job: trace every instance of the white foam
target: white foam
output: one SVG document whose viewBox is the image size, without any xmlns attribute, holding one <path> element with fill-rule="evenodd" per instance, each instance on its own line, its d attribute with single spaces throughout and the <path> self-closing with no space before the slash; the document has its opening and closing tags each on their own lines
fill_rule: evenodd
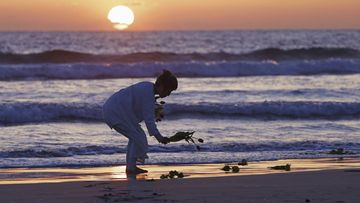
<svg viewBox="0 0 360 203">
<path fill-rule="evenodd" d="M 114 78 L 151 77 L 153 77 L 161 73 L 163 69 L 167 69 L 171 71 L 179 77 L 220 77 L 253 76 L 276 75 L 305 75 L 328 74 L 353 74 L 360 73 L 360 60 L 354 59 L 328 59 L 324 60 L 297 60 L 277 62 L 273 61 L 242 61 L 194 62 L 156 62 L 142 63 L 120 64 L 86 64 L 82 63 L 76 64 L 19 64 L 15 65 L 5 64 L 0 65 L 0 80 L 38 79 L 91 79 Z"/>
<path fill-rule="evenodd" d="M 259 102 L 229 103 L 225 104 L 221 103 L 207 103 L 205 102 L 193 104 L 175 104 L 167 103 L 165 110 L 166 117 L 187 115 L 203 116 L 210 118 L 216 115 L 221 116 L 234 116 L 258 118 L 285 118 L 289 119 L 293 118 L 297 119 L 301 118 L 308 119 L 337 119 L 349 117 L 360 117 L 360 103 L 354 102 L 315 102 L 307 101 L 303 102 L 299 101 L 290 102 L 286 101 L 277 101 L 275 102 Z M 32 123 L 37 122 L 46 122 L 78 120 L 90 120 L 103 122 L 101 104 L 73 103 L 60 104 L 52 103 L 8 103 L 6 104 L 0 104 L 0 124 L 6 125 L 7 124 Z"/>
</svg>

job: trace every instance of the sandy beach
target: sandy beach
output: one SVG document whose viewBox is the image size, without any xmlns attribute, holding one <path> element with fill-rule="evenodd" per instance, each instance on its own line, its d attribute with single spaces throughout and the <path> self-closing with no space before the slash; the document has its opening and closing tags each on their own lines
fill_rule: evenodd
<svg viewBox="0 0 360 203">
<path fill-rule="evenodd" d="M 193 1 L 171 0 L 114 0 L 100 1 L 78 0 L 42 0 L 22 1 L 0 0 L 0 203 L 113 203 L 117 202 L 254 203 L 360 203 L 360 0 L 337 1 L 251 0 L 201 0 Z M 125 172 L 145 172 L 136 176 Z"/>
<path fill-rule="evenodd" d="M 161 166 L 157 165 L 146 165 L 142 167 L 149 170 L 148 174 L 141 174 L 135 177 L 126 177 L 123 166 L 113 167 L 73 168 L 16 169 L 1 169 L 0 194 L 0 202 L 141 202 L 339 202 L 356 202 L 360 201 L 358 193 L 360 189 L 360 162 L 358 158 L 324 158 L 322 159 L 304 159 L 251 162 L 245 166 L 239 166 L 241 170 L 237 173 L 221 171 L 221 169 L 225 164 L 172 165 Z M 181 179 L 171 179 L 161 180 L 159 175 L 168 173 L 171 169 L 184 173 L 185 177 Z M 291 164 L 291 171 L 269 169 L 269 167 L 283 165 Z M 238 163 L 226 163 L 231 166 L 236 166 Z"/>
</svg>

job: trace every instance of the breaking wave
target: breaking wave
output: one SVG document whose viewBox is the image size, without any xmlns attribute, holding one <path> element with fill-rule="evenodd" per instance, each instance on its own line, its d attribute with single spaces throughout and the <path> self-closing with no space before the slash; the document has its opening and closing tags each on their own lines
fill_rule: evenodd
<svg viewBox="0 0 360 203">
<path fill-rule="evenodd" d="M 160 62 L 125 64 L 0 64 L 0 80 L 21 80 L 25 79 L 30 80 L 34 79 L 38 80 L 65 79 L 96 79 L 119 78 L 131 78 L 154 77 L 160 74 L 164 68 L 171 71 L 176 75 L 180 77 L 229 77 L 252 76 L 287 75 L 307 75 L 330 74 L 356 74 L 360 73 L 360 59 L 323 59 L 321 60 L 298 60 L 278 62 L 270 60 L 262 61 L 227 61 L 205 62 L 194 61 L 192 62 Z"/>
<path fill-rule="evenodd" d="M 165 113 L 165 117 L 183 116 L 206 116 L 210 118 L 213 116 L 229 116 L 265 119 L 271 118 L 278 119 L 284 118 L 289 119 L 331 119 L 354 118 L 360 117 L 360 103 L 356 102 L 325 102 L 297 101 L 291 102 L 283 101 L 265 102 L 229 103 L 225 104 L 217 103 L 177 104 L 166 103 Z M 63 104 L 51 103 L 26 103 L 6 103 L 0 104 L 0 125 L 9 125 L 44 122 L 71 121 L 77 120 L 84 121 L 92 121 L 103 122 L 101 105 L 97 104 L 77 103 L 67 103 Z"/>
<path fill-rule="evenodd" d="M 315 48 L 304 48 L 285 50 L 277 48 L 269 48 L 241 54 L 235 54 L 223 52 L 207 53 L 182 53 L 160 52 L 143 52 L 120 55 L 97 55 L 86 53 L 77 52 L 65 50 L 53 50 L 37 53 L 22 54 L 12 53 L 0 53 L 0 63 L 20 64 L 37 63 L 77 63 L 81 62 L 90 63 L 131 63 L 155 61 L 217 61 L 248 60 L 278 60 L 311 59 L 342 58 L 360 58 L 360 52 L 357 50 L 349 48 L 331 48 L 317 47 Z"/>
<path fill-rule="evenodd" d="M 320 150 L 330 150 L 336 148 L 345 148 L 349 150 L 360 150 L 360 144 L 358 143 L 314 141 L 303 141 L 299 142 L 278 142 L 256 143 L 207 143 L 201 144 L 201 152 L 250 152 L 273 151 L 304 151 L 309 150 L 313 151 Z M 62 148 L 48 149 L 28 149 L 8 151 L 0 151 L 0 158 L 39 158 L 62 157 L 67 157 L 89 155 L 108 155 L 113 154 L 126 153 L 126 146 L 109 146 L 92 145 L 88 146 Z M 183 144 L 179 143 L 175 143 L 170 147 L 155 145 L 149 147 L 149 153 L 176 153 L 196 151 L 195 147 L 186 143 Z"/>
</svg>

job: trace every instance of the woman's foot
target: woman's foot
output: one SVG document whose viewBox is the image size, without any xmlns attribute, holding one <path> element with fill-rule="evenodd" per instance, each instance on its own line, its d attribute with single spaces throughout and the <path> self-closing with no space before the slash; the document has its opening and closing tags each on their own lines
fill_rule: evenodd
<svg viewBox="0 0 360 203">
<path fill-rule="evenodd" d="M 126 169 L 126 173 L 129 174 L 134 174 L 147 173 L 148 171 L 137 167 L 134 169 Z"/>
</svg>

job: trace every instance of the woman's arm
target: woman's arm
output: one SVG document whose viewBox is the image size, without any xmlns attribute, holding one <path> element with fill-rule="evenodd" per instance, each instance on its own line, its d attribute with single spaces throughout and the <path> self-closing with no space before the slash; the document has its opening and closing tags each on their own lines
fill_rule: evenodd
<svg viewBox="0 0 360 203">
<path fill-rule="evenodd" d="M 142 103 L 142 110 L 144 121 L 148 130 L 150 136 L 155 136 L 156 139 L 160 142 L 165 144 L 167 143 L 167 139 L 161 135 L 161 134 L 157 128 L 155 121 L 155 99 L 152 91 L 146 91 L 146 94 L 144 91 L 144 95 Z"/>
</svg>

